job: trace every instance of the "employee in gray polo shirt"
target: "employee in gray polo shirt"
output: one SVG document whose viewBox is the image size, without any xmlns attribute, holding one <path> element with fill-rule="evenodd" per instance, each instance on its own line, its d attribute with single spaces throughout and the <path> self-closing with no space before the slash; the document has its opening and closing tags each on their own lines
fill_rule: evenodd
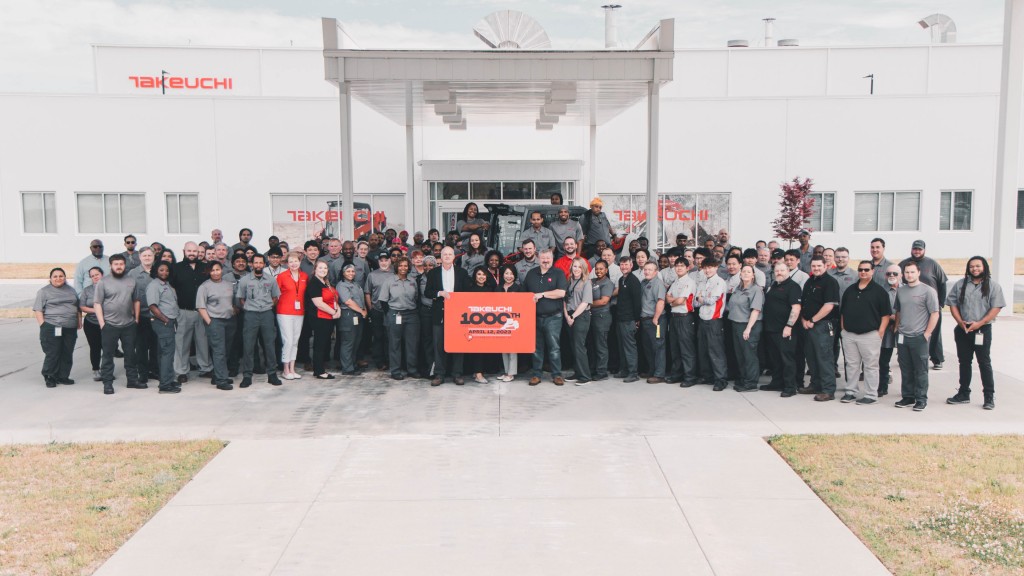
<svg viewBox="0 0 1024 576">
<path fill-rule="evenodd" d="M 109 259 L 111 274 L 102 278 L 96 285 L 94 306 L 101 331 L 102 346 L 101 377 L 104 384 L 104 394 L 113 394 L 114 366 L 114 354 L 119 342 L 124 352 L 124 364 L 128 388 L 148 388 L 146 384 L 140 383 L 135 358 L 135 343 L 138 317 L 140 312 L 138 300 L 135 293 L 135 280 L 126 276 L 125 259 L 121 254 L 114 254 Z"/>
<path fill-rule="evenodd" d="M 148 285 L 153 281 L 152 270 L 154 262 L 154 254 L 151 247 L 145 246 L 135 254 L 140 264 L 126 272 L 128 276 L 135 280 L 136 286 L 136 298 L 140 304 L 140 310 L 138 328 L 136 338 L 136 360 L 138 368 L 140 383 L 146 383 L 151 375 L 156 376 L 158 369 L 158 363 L 157 340 L 151 326 L 151 317 L 146 297 Z"/>
<path fill-rule="evenodd" d="M 364 289 L 366 306 L 369 311 L 370 331 L 372 339 L 371 348 L 374 365 L 379 370 L 384 370 L 388 362 L 388 342 L 386 317 L 380 303 L 380 294 L 384 284 L 394 278 L 390 253 L 386 251 L 379 251 L 377 258 L 378 268 L 370 273 L 367 277 Z"/>
<path fill-rule="evenodd" d="M 255 351 L 258 337 L 261 342 L 267 374 L 267 382 L 279 387 L 282 383 L 276 372 L 277 361 L 275 355 L 276 347 L 275 306 L 282 293 L 275 279 L 265 273 L 265 259 L 263 255 L 255 254 L 252 261 L 252 273 L 242 276 L 234 290 L 244 312 L 243 323 L 243 351 L 242 366 L 243 378 L 240 384 L 241 389 L 251 386 Z"/>
<path fill-rule="evenodd" d="M 578 243 L 582 242 L 583 233 L 579 222 L 572 220 L 569 214 L 569 208 L 563 205 L 559 210 L 557 218 L 548 226 L 553 235 L 557 248 L 560 252 L 566 238 L 571 237 Z"/>
<path fill-rule="evenodd" d="M 640 328 L 643 339 L 643 348 L 651 374 L 647 381 L 649 383 L 665 383 L 665 342 L 668 330 L 668 317 L 664 314 L 666 290 L 664 284 L 658 276 L 658 265 L 653 261 L 645 264 L 643 269 L 644 279 L 641 283 L 641 309 Z"/>
<path fill-rule="evenodd" d="M 733 389 L 740 392 L 757 391 L 760 372 L 758 349 L 762 327 L 761 312 L 764 306 L 764 293 L 761 287 L 756 284 L 755 269 L 752 265 L 744 265 L 739 272 L 740 282 L 728 300 L 728 320 L 732 323 L 730 332 L 737 361 L 738 377 Z"/>
<path fill-rule="evenodd" d="M 920 271 L 916 262 L 909 262 L 904 267 L 903 273 L 905 284 L 898 289 L 894 310 L 896 314 L 898 360 L 902 378 L 902 399 L 895 404 L 899 408 L 913 406 L 914 411 L 923 411 L 927 405 L 929 348 L 928 343 L 937 324 L 940 312 L 937 292 L 932 288 L 920 282 Z"/>
<path fill-rule="evenodd" d="M 157 341 L 159 374 L 159 393 L 178 393 L 181 389 L 175 377 L 174 364 L 176 347 L 175 340 L 177 318 L 180 314 L 175 290 L 168 282 L 172 265 L 166 262 L 162 262 L 156 266 L 156 278 L 146 287 L 146 300 L 151 318 L 151 325 Z"/>
<path fill-rule="evenodd" d="M 213 383 L 221 390 L 233 390 L 233 382 L 228 376 L 227 358 L 228 347 L 233 340 L 236 329 L 236 309 L 234 303 L 234 283 L 223 279 L 224 272 L 223 267 L 218 261 L 210 265 L 208 270 L 210 278 L 199 287 L 196 297 L 196 306 L 205 328 L 211 351 L 213 370 Z"/>
<path fill-rule="evenodd" d="M 555 238 L 552 232 L 548 227 L 544 226 L 544 217 L 542 213 L 535 211 L 530 214 L 530 224 L 532 225 L 520 234 L 520 242 L 524 241 L 528 239 L 533 240 L 537 255 L 548 249 L 556 250 Z"/>
<path fill-rule="evenodd" d="M 983 409 L 994 410 L 994 377 L 991 364 L 992 324 L 1006 303 L 1001 287 L 992 280 L 987 260 L 980 256 L 974 256 L 968 262 L 965 277 L 957 282 L 947 296 L 946 302 L 957 325 L 954 331 L 959 367 L 959 389 L 956 395 L 946 400 L 950 404 L 967 404 L 970 400 L 970 388 L 972 373 L 972 361 L 976 355 L 983 387 L 984 399 Z"/>
<path fill-rule="evenodd" d="M 382 286 L 379 296 L 379 302 L 387 304 L 386 321 L 388 337 L 388 352 L 391 375 L 394 380 L 403 380 L 407 375 L 413 378 L 419 378 L 417 366 L 417 353 L 419 346 L 419 318 L 417 310 L 418 289 L 414 280 L 409 277 L 411 263 L 407 258 L 402 257 L 396 259 L 393 265 L 395 272 Z M 404 344 L 405 371 L 402 370 L 402 352 Z"/>
<path fill-rule="evenodd" d="M 46 387 L 52 388 L 59 384 L 71 384 L 75 383 L 69 377 L 72 366 L 74 348 L 77 340 L 77 331 L 81 326 L 81 317 L 79 309 L 79 299 L 74 289 L 66 283 L 66 272 L 61 268 L 53 268 L 50 273 L 50 283 L 38 291 L 33 307 L 40 330 L 40 341 L 44 356 L 42 371 Z"/>
</svg>

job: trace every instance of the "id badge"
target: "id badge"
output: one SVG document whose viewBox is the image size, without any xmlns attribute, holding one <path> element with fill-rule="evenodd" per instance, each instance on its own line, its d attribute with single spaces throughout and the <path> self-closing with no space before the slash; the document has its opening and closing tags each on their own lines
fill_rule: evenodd
<svg viewBox="0 0 1024 576">
<path fill-rule="evenodd" d="M 399 312 L 399 314 L 396 314 L 395 321 L 396 325 L 402 325 L 402 316 Z"/>
<path fill-rule="evenodd" d="M 301 310 L 301 305 L 300 301 L 296 300 L 295 302 L 294 300 L 294 309 L 297 310 Z"/>
<path fill-rule="evenodd" d="M 61 337 L 62 335 L 62 327 L 59 326 L 55 327 L 54 332 L 55 337 Z"/>
<path fill-rule="evenodd" d="M 359 316 L 354 316 L 353 319 L 353 325 L 358 326 L 359 324 Z"/>
<path fill-rule="evenodd" d="M 898 336 L 897 343 L 899 344 L 903 344 L 904 342 L 904 336 L 903 334 L 899 334 Z"/>
<path fill-rule="evenodd" d="M 972 333 L 972 344 L 975 348 L 983 345 L 983 336 L 980 331 L 976 331 Z"/>
<path fill-rule="evenodd" d="M 656 325 L 656 339 L 660 339 L 661 337 L 660 323 L 659 325 Z"/>
</svg>

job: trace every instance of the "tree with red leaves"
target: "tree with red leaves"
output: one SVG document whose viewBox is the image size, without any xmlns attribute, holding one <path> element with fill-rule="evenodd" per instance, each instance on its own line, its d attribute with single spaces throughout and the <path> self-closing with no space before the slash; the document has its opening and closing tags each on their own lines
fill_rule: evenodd
<svg viewBox="0 0 1024 576">
<path fill-rule="evenodd" d="M 795 177 L 791 182 L 787 182 L 780 185 L 779 215 L 772 223 L 773 230 L 778 238 L 788 240 L 791 247 L 793 241 L 798 239 L 800 230 L 805 228 L 806 223 L 813 214 L 814 199 L 810 197 L 812 191 L 813 181 L 808 177 L 802 181 L 799 177 Z"/>
</svg>

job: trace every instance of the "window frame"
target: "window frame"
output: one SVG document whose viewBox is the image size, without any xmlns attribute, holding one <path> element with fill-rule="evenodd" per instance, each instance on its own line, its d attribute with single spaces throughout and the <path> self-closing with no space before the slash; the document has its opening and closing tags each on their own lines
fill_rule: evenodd
<svg viewBox="0 0 1024 576">
<path fill-rule="evenodd" d="M 21 208 L 22 234 L 43 235 L 54 235 L 58 234 L 59 226 L 57 219 L 56 200 L 56 195 L 55 191 L 21 191 Z M 43 231 L 28 231 L 25 206 L 25 201 L 27 196 L 38 196 L 43 214 Z M 46 196 L 51 195 L 53 208 L 53 231 L 48 230 L 47 221 Z"/>
<path fill-rule="evenodd" d="M 829 233 L 835 233 L 835 209 L 836 205 L 835 201 L 836 195 L 836 191 L 823 191 L 821 192 L 812 192 L 807 195 L 812 197 L 817 196 L 815 200 L 814 209 L 818 216 L 819 224 L 823 224 L 818 228 L 814 228 L 811 224 L 810 218 L 804 222 L 812 232 Z M 821 215 L 820 208 L 823 204 L 824 199 L 826 195 L 831 196 L 832 202 L 831 206 L 830 225 L 828 230 L 825 230 L 823 225 L 824 219 Z"/>
<path fill-rule="evenodd" d="M 93 192 L 75 192 L 76 228 L 78 234 L 148 234 L 148 225 L 147 194 L 143 192 Z M 101 212 L 103 217 L 100 231 L 83 231 L 81 225 L 81 214 L 80 199 L 84 196 L 101 196 Z M 126 196 L 137 196 L 142 198 L 142 222 L 134 227 L 126 229 L 122 209 L 121 211 L 122 199 Z M 108 197 L 115 198 L 118 215 L 118 230 L 111 230 L 107 224 L 107 205 Z"/>
<path fill-rule="evenodd" d="M 165 232 L 169 235 L 192 235 L 199 234 L 201 229 L 200 220 L 200 213 L 199 192 L 164 192 L 164 199 L 165 221 Z M 196 231 L 182 231 L 181 204 L 181 196 L 194 196 L 196 199 Z M 171 214 L 168 208 L 168 202 L 172 196 L 176 197 L 178 232 L 172 232 L 170 227 L 171 221 Z"/>
<path fill-rule="evenodd" d="M 973 190 L 961 189 L 944 189 L 940 191 L 939 215 L 938 230 L 946 232 L 968 232 L 973 231 Z M 969 198 L 968 209 L 968 226 L 965 228 L 955 228 L 956 220 L 955 214 L 956 202 L 956 198 L 958 194 L 967 194 Z M 948 201 L 948 221 L 943 228 L 942 214 L 943 208 L 947 208 Z M 950 195 L 947 201 L 946 195 Z"/>
<path fill-rule="evenodd" d="M 866 233 L 889 232 L 897 233 L 908 232 L 921 232 L 921 202 L 923 194 L 921 190 L 883 190 L 879 191 L 854 191 L 854 206 L 853 233 Z M 914 229 L 896 229 L 896 207 L 898 198 L 906 195 L 915 195 L 917 200 L 917 208 Z M 874 228 L 861 228 L 857 219 L 858 203 L 859 198 L 871 196 L 876 198 L 875 205 Z M 883 200 L 884 195 L 890 195 L 889 204 L 891 211 L 888 215 L 889 227 L 884 229 L 881 225 L 884 205 Z"/>
</svg>

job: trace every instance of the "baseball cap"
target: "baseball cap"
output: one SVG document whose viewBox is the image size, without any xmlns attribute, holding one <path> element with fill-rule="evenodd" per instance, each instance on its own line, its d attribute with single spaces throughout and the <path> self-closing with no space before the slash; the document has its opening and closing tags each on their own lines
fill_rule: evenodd
<svg viewBox="0 0 1024 576">
<path fill-rule="evenodd" d="M 785 254 L 786 253 L 782 250 L 778 248 L 771 252 L 771 258 L 782 259 Z"/>
<path fill-rule="evenodd" d="M 912 249 L 924 249 L 926 248 L 926 244 L 924 240 L 919 239 L 914 241 L 912 245 Z"/>
</svg>

